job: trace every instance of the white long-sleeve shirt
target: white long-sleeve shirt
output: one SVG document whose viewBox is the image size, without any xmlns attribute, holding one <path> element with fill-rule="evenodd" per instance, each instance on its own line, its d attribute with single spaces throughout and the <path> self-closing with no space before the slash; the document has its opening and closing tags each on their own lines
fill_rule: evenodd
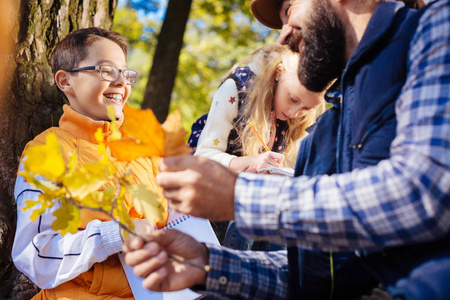
<svg viewBox="0 0 450 300">
<path fill-rule="evenodd" d="M 209 111 L 207 120 L 199 139 L 196 151 L 194 155 L 208 158 L 216 161 L 227 167 L 229 167 L 231 160 L 237 156 L 226 153 L 229 134 L 233 127 L 233 120 L 238 116 L 238 92 L 236 84 L 234 80 L 229 78 L 220 86 L 215 94 Z"/>
<path fill-rule="evenodd" d="M 47 289 L 55 287 L 74 278 L 90 269 L 95 263 L 104 261 L 110 256 L 121 251 L 122 241 L 117 223 L 113 221 L 104 222 L 97 220 L 90 221 L 85 230 L 81 230 L 74 234 L 67 233 L 64 237 L 50 227 L 55 219 L 52 213 L 59 208 L 58 203 L 34 222 L 30 220 L 31 210 L 18 213 L 17 226 L 12 252 L 12 257 L 16 267 L 41 289 Z M 25 206 L 25 200 L 36 200 L 42 191 L 30 187 L 20 175 L 16 179 L 15 194 L 18 209 Z"/>
</svg>

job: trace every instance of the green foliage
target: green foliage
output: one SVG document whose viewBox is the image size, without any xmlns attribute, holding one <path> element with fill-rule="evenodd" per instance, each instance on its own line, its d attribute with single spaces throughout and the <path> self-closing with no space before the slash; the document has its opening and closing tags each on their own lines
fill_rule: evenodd
<svg viewBox="0 0 450 300">
<path fill-rule="evenodd" d="M 137 71 L 139 75 L 138 80 L 136 84 L 132 86 L 132 91 L 129 99 L 128 104 L 136 108 L 140 108 L 144 98 L 144 94 L 145 90 L 147 84 L 149 71 L 151 67 L 153 54 L 154 52 L 154 46 L 150 51 L 145 51 L 141 48 L 136 47 L 132 49 L 129 53 L 128 60 L 128 67 Z"/>
<path fill-rule="evenodd" d="M 248 1 L 239 0 L 229 1 L 203 0 L 194 2 L 184 38 L 185 44 L 180 56 L 180 61 L 171 104 L 171 109 L 179 108 L 183 116 L 185 128 L 189 129 L 192 123 L 203 114 L 208 112 L 214 93 L 222 81 L 222 77 L 234 64 L 265 44 L 276 42 L 277 32 L 267 30 L 255 20 L 250 11 Z"/>
<path fill-rule="evenodd" d="M 124 35 L 127 39 L 132 49 L 137 48 L 141 49 L 147 53 L 152 47 L 153 49 L 156 45 L 156 37 L 155 33 L 144 29 L 158 27 L 159 25 L 158 23 L 143 19 L 139 19 L 136 10 L 132 8 L 121 8 L 116 10 L 114 22 L 113 29 L 119 32 Z"/>
<path fill-rule="evenodd" d="M 113 29 L 126 37 L 130 45 L 128 53 L 128 67 L 135 70 L 139 73 L 139 79 L 137 83 L 133 85 L 132 92 L 128 101 L 129 104 L 134 107 L 139 108 L 143 100 L 145 88 L 147 83 L 148 76 L 151 66 L 153 54 L 157 43 L 157 32 L 159 32 L 162 22 L 157 22 L 138 17 L 137 9 L 132 8 L 117 8 L 114 21 Z"/>
<path fill-rule="evenodd" d="M 184 37 L 184 46 L 180 55 L 177 75 L 171 101 L 171 111 L 179 109 L 182 115 L 184 127 L 188 130 L 194 121 L 203 114 L 207 113 L 214 93 L 221 82 L 221 78 L 236 63 L 263 45 L 276 42 L 278 32 L 270 30 L 259 24 L 250 12 L 249 1 L 241 0 L 193 0 L 189 19 Z M 128 12 L 126 14 L 117 9 L 114 29 L 120 32 L 129 38 L 132 49 L 129 54 L 129 67 L 137 70 L 140 75 L 140 80 L 133 88 L 132 95 L 129 100 L 131 105 L 137 106 L 142 102 L 156 42 L 156 36 L 148 36 L 150 40 L 144 42 L 134 39 L 135 36 L 144 36 L 150 31 L 158 33 L 161 27 L 160 23 L 149 24 L 147 20 L 138 19 L 136 13 Z M 136 20 L 141 23 L 142 27 L 134 24 Z M 133 31 L 133 38 L 129 37 Z M 131 28 L 135 25 L 136 29 Z"/>
</svg>

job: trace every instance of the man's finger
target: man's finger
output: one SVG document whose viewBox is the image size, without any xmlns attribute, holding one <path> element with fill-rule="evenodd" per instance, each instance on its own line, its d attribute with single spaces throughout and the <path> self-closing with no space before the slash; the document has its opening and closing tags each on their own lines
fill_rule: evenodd
<svg viewBox="0 0 450 300">
<path fill-rule="evenodd" d="M 149 290 L 155 291 L 158 292 L 163 292 L 163 282 L 168 274 L 166 269 L 165 268 L 161 268 L 152 273 L 144 279 L 142 283 L 143 287 Z"/>
<path fill-rule="evenodd" d="M 135 266 L 144 262 L 147 260 L 152 259 L 155 255 L 159 253 L 159 251 L 155 253 L 153 252 L 149 252 L 148 250 L 144 249 L 134 251 L 130 252 L 125 255 L 125 261 L 128 265 L 133 266 Z"/>
<path fill-rule="evenodd" d="M 146 277 L 160 268 L 167 262 L 168 257 L 166 252 L 159 252 L 158 255 L 149 259 L 144 260 L 140 263 L 134 266 L 134 273 L 138 276 L 142 278 Z"/>
<path fill-rule="evenodd" d="M 181 192 L 180 191 L 182 190 L 178 189 L 172 189 L 164 188 L 163 193 L 164 198 L 165 198 L 168 200 L 176 202 L 181 202 L 178 200 L 178 196 Z M 169 207 L 172 209 L 174 209 L 174 207 Z"/>
<path fill-rule="evenodd" d="M 170 172 L 163 172 L 159 173 L 156 177 L 156 181 L 158 185 L 159 185 L 165 189 L 179 189 L 186 185 L 186 184 L 191 181 L 188 180 L 193 178 L 195 173 L 190 170 L 182 170 L 184 171 Z"/>
<path fill-rule="evenodd" d="M 122 247 L 123 251 L 126 252 L 137 250 L 142 248 L 144 244 L 144 241 L 139 237 L 132 237 L 134 236 L 130 237 L 126 240 L 125 241 Z"/>
<path fill-rule="evenodd" d="M 166 229 L 168 230 L 164 230 L 156 232 L 152 234 L 155 241 L 157 241 L 162 248 L 166 248 L 167 247 L 174 242 L 183 239 L 184 236 L 189 236 L 177 230 L 173 229 Z"/>
<path fill-rule="evenodd" d="M 186 205 L 186 202 L 177 200 L 178 199 L 166 198 L 168 199 L 169 207 L 170 208 L 181 213 L 189 215 L 193 215 L 200 218 L 205 218 L 204 216 L 200 215 L 194 211 L 193 210 L 189 205 Z"/>
<path fill-rule="evenodd" d="M 198 158 L 191 155 L 183 155 L 181 156 L 177 156 L 165 157 L 161 162 L 159 166 L 161 172 L 169 172 L 180 171 L 188 168 L 193 165 L 195 165 Z"/>
</svg>

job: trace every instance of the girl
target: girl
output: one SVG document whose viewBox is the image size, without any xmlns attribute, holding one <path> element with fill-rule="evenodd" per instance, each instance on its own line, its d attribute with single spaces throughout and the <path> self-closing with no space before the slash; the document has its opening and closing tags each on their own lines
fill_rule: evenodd
<svg viewBox="0 0 450 300">
<path fill-rule="evenodd" d="M 243 61 L 250 61 L 247 67 L 232 68 L 231 73 L 218 89 L 215 95 L 207 118 L 203 117 L 193 125 L 193 129 L 205 122 L 204 129 L 193 130 L 189 143 L 193 146 L 200 135 L 194 155 L 207 157 L 219 162 L 235 171 L 245 171 L 256 172 L 260 169 L 273 166 L 278 167 L 294 167 L 301 138 L 306 135 L 305 129 L 311 125 L 316 117 L 317 108 L 324 102 L 322 93 L 311 92 L 301 85 L 298 78 L 298 69 L 299 55 L 290 51 L 287 47 L 275 44 L 262 47 Z M 230 222 L 225 236 L 224 245 L 231 248 L 242 250 L 280 250 L 282 246 L 261 242 L 254 242 L 243 237 L 235 230 L 234 222 Z M 248 122 L 252 122 L 266 144 L 271 151 L 265 151 L 262 143 Z"/>
<path fill-rule="evenodd" d="M 194 155 L 207 157 L 217 161 L 236 171 L 246 171 L 257 172 L 259 169 L 272 166 L 279 167 L 287 166 L 294 167 L 300 141 L 306 134 L 305 129 L 312 124 L 316 116 L 316 108 L 323 103 L 323 94 L 309 91 L 299 83 L 297 71 L 299 56 L 284 46 L 274 44 L 263 47 L 252 54 L 246 60 L 251 60 L 248 66 L 235 68 L 219 88 L 214 97 L 205 126 L 202 132 Z M 265 152 L 263 145 L 247 121 L 252 121 L 263 140 L 271 151 Z"/>
</svg>

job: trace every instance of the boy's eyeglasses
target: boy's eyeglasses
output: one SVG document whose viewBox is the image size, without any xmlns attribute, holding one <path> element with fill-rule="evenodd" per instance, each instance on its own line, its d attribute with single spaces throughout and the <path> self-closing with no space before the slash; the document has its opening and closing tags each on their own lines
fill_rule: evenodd
<svg viewBox="0 0 450 300">
<path fill-rule="evenodd" d="M 100 71 L 101 78 L 107 81 L 113 82 L 119 79 L 120 73 L 122 73 L 124 78 L 128 84 L 132 85 L 136 83 L 138 76 L 138 72 L 134 70 L 130 69 L 118 69 L 117 67 L 110 65 L 101 65 L 99 66 L 90 66 L 73 69 L 67 70 L 65 71 L 70 72 L 75 72 L 91 70 L 96 70 Z"/>
</svg>

